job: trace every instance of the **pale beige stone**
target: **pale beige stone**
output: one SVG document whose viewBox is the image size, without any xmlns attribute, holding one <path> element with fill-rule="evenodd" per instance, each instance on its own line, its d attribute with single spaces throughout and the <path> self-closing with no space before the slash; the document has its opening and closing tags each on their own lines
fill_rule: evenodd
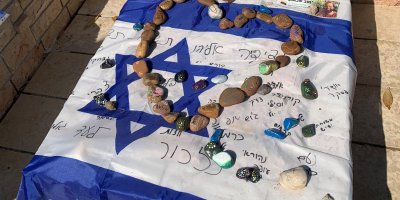
<svg viewBox="0 0 400 200">
<path fill-rule="evenodd" d="M 41 40 L 42 40 L 42 43 L 45 49 L 50 49 L 54 43 L 55 43 L 57 38 L 67 26 L 71 19 L 69 15 L 68 11 L 65 7 L 60 14 L 54 22 L 49 28 L 43 36 Z"/>
<path fill-rule="evenodd" d="M 42 14 L 37 20 L 31 27 L 32 32 L 36 39 L 39 40 L 41 37 L 50 26 L 52 23 L 61 12 L 62 10 L 62 5 L 60 1 L 53 1 Z"/>
<path fill-rule="evenodd" d="M 91 57 L 90 55 L 62 52 L 54 52 L 49 54 L 46 59 L 42 64 L 39 69 L 32 78 L 27 86 L 24 90 L 24 92 L 43 95 L 65 98 L 68 98 L 80 77 Z"/>
<path fill-rule="evenodd" d="M 0 184 L 0 197 L 5 200 L 10 200 L 15 198 L 17 194 L 21 179 L 22 173 L 23 168 L 26 166 L 33 156 L 33 154 L 23 153 L 12 151 L 5 150 L 1 149 L 0 152 L 0 175 L 1 179 Z"/>
<path fill-rule="evenodd" d="M 95 16 L 99 15 L 103 17 L 109 17 L 118 16 L 120 11 L 122 7 L 126 2 L 126 0 L 111 0 L 113 1 L 105 0 L 86 0 L 82 7 L 79 11 L 78 14 L 85 15 L 90 15 Z"/>
<path fill-rule="evenodd" d="M 399 38 L 400 28 L 400 15 L 399 8 L 394 6 L 371 5 L 367 4 L 353 4 L 352 7 L 353 21 L 352 25 L 353 25 L 354 34 L 353 34 L 355 38 L 372 39 L 376 39 L 390 41 L 395 41 L 400 42 L 400 36 Z"/>
<path fill-rule="evenodd" d="M 0 29 L 0 52 L 12 39 L 16 34 L 16 32 L 10 19 L 9 18 L 1 24 Z"/>
<path fill-rule="evenodd" d="M 85 16 L 77 15 L 73 20 L 67 29 L 56 43 L 56 49 L 58 50 L 75 52 L 93 54 L 96 52 L 107 35 L 114 22 L 111 18 L 105 18 L 101 17 L 97 18 L 92 16 Z"/>
<path fill-rule="evenodd" d="M 12 103 L 14 98 L 15 97 L 17 93 L 10 81 L 8 81 L 2 86 L 0 86 L 0 118 L 2 118 L 5 113 Z"/>
<path fill-rule="evenodd" d="M 0 136 L 0 146 L 8 148 L 18 149 L 23 151 L 36 152 L 36 151 L 48 132 L 55 119 L 62 108 L 65 101 L 58 99 L 22 94 L 7 114 L 5 118 L 1 121 L 0 126 L 1 133 Z"/>
<path fill-rule="evenodd" d="M 28 32 L 23 32 L 25 33 L 18 34 L 14 37 L 2 51 L 1 54 L 5 62 L 12 71 L 14 71 L 18 65 L 22 62 L 27 55 L 31 53 L 32 50 L 36 43 L 32 33 Z"/>
<path fill-rule="evenodd" d="M 19 90 L 33 74 L 33 73 L 39 66 L 42 63 L 44 55 L 44 50 L 41 44 L 39 44 L 33 49 L 31 51 L 28 57 L 21 62 L 21 63 L 15 70 L 12 77 L 12 81 L 17 89 Z"/>
</svg>

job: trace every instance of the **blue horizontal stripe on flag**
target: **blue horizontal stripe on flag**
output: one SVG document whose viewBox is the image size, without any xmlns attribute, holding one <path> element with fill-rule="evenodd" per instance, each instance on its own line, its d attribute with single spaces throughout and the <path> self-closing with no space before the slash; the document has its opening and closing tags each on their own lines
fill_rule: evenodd
<svg viewBox="0 0 400 200">
<path fill-rule="evenodd" d="M 33 199 L 41 199 L 68 200 L 73 199 L 84 200 L 111 199 L 115 200 L 144 199 L 202 199 L 193 195 L 153 184 L 119 173 L 74 159 L 62 157 L 48 157 L 36 155 L 26 167 L 23 171 L 23 175 L 21 184 L 17 198 L 18 200 Z"/>
<path fill-rule="evenodd" d="M 191 30 L 202 32 L 220 32 L 240 36 L 247 38 L 267 38 L 281 41 L 283 42 L 288 41 L 289 35 L 289 29 L 284 30 L 276 28 L 274 24 L 268 24 L 258 19 L 251 19 L 242 29 L 234 28 L 226 30 L 221 30 L 218 25 L 220 20 L 211 19 L 208 15 L 207 7 L 197 2 L 197 0 L 189 0 L 184 3 L 177 4 L 171 9 L 166 12 L 169 18 L 163 26 L 182 29 Z M 283 9 L 271 8 L 273 15 L 284 13 L 288 15 L 303 29 L 305 42 L 302 46 L 316 52 L 339 54 L 343 54 L 353 58 L 353 46 L 351 28 L 351 22 L 345 20 L 337 19 L 321 18 L 302 13 Z M 155 10 L 157 6 L 161 1 L 141 0 L 129 0 L 122 9 L 118 20 L 134 23 L 144 23 L 152 21 Z M 243 8 L 248 7 L 257 9 L 257 5 L 233 4 L 221 3 L 220 6 L 224 11 L 226 18 L 233 21 Z"/>
</svg>

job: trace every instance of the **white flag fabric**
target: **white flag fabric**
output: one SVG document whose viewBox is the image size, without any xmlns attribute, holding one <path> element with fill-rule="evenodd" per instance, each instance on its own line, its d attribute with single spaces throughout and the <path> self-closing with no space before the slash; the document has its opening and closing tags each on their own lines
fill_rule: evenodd
<svg viewBox="0 0 400 200">
<path fill-rule="evenodd" d="M 270 75 L 259 75 L 258 64 L 282 54 L 281 45 L 289 38 L 289 30 L 283 30 L 257 19 L 251 19 L 242 29 L 234 28 L 222 31 L 218 26 L 219 21 L 208 16 L 206 7 L 194 0 L 176 4 L 171 10 L 166 11 L 169 19 L 161 26 L 150 55 L 145 59 L 155 73 L 161 74 L 165 81 L 162 85 L 168 90 L 167 100 L 173 101 L 173 112 L 184 112 L 191 116 L 195 115 L 199 106 L 219 101 L 219 96 L 224 89 L 230 87 L 240 87 L 244 80 L 251 76 L 260 76 L 264 84 L 268 84 L 274 89 L 267 95 L 255 94 L 242 103 L 225 108 L 219 118 L 211 119 L 207 128 L 197 132 L 187 131 L 181 133 L 175 129 L 175 124 L 169 124 L 158 114 L 153 112 L 152 105 L 147 99 L 147 88 L 132 68 L 132 63 L 140 59 L 134 56 L 142 31 L 136 31 L 132 28 L 135 23 L 143 24 L 152 20 L 156 7 L 162 1 L 140 0 L 128 0 L 108 36 L 88 64 L 86 69 L 33 159 L 24 170 L 18 199 L 295 199 L 300 200 L 321 199 L 328 193 L 336 199 L 352 199 L 352 167 L 350 145 L 352 123 L 351 108 L 357 72 L 353 61 L 350 0 L 335 1 L 340 5 L 335 18 L 327 18 L 309 15 L 305 9 L 275 4 L 269 6 L 274 15 L 284 13 L 290 16 L 304 31 L 303 53 L 291 57 L 289 65 L 275 71 Z M 224 129 L 221 139 L 225 150 L 236 156 L 234 166 L 224 170 L 204 154 L 204 147 L 216 129 Z M 306 188 L 299 190 L 287 190 L 279 184 L 280 172 L 299 166 L 308 166 L 311 177 Z M 219 5 L 231 22 L 246 6 L 257 10 L 262 0 L 237 0 L 230 4 L 220 1 Z M 283 141 L 264 134 L 265 130 L 271 128 L 281 129 L 284 118 L 299 118 L 300 124 L 287 132 Z M 236 178 L 236 172 L 239 168 L 257 166 L 263 177 L 256 184 Z M 300 86 L 305 79 L 311 79 L 318 91 L 318 99 L 309 100 L 302 97 Z M 104 92 L 112 101 L 118 101 L 117 111 L 110 111 L 96 104 L 92 97 Z M 315 123 L 316 135 L 307 139 L 302 134 L 302 127 Z M 181 83 L 175 82 L 174 75 L 181 70 L 188 71 L 188 81 Z M 191 86 L 200 79 L 206 79 L 210 84 L 202 90 L 194 91 Z M 295 60 L 302 55 L 309 56 L 309 66 L 305 68 L 298 67 Z M 214 84 L 209 80 L 218 75 L 227 75 L 229 80 L 221 84 Z M 108 58 L 117 60 L 113 68 L 101 69 L 100 65 Z"/>
</svg>

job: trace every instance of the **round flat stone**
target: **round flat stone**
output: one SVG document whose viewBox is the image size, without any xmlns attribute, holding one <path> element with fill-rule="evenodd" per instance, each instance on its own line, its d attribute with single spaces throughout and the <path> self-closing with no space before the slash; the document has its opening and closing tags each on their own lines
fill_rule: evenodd
<svg viewBox="0 0 400 200">
<path fill-rule="evenodd" d="M 315 135 L 316 133 L 316 128 L 315 124 L 310 124 L 308 125 L 307 125 L 303 127 L 302 128 L 302 133 L 304 137 L 311 137 Z"/>
<path fill-rule="evenodd" d="M 222 18 L 223 12 L 219 7 L 218 5 L 214 4 L 208 7 L 208 16 L 209 14 L 210 18 L 215 19 L 220 19 Z"/>
<path fill-rule="evenodd" d="M 142 78 L 143 76 L 149 72 L 149 69 L 145 60 L 139 60 L 135 62 L 134 62 L 132 66 L 133 66 L 134 71 L 136 72 L 138 76 Z"/>
<path fill-rule="evenodd" d="M 142 79 L 144 85 L 148 86 L 150 85 L 154 85 L 158 84 L 161 78 L 161 75 L 157 73 L 148 73 L 144 75 Z"/>
<path fill-rule="evenodd" d="M 255 18 L 256 16 L 256 11 L 254 9 L 250 8 L 243 8 L 242 11 L 242 13 L 246 18 L 251 19 Z"/>
<path fill-rule="evenodd" d="M 209 104 L 202 106 L 198 108 L 198 112 L 203 115 L 209 118 L 216 118 L 220 115 L 220 111 L 221 109 L 219 104 L 217 103 L 212 103 L 210 104 Z"/>
<path fill-rule="evenodd" d="M 300 166 L 300 167 L 293 168 L 282 172 L 280 175 L 280 179 L 279 180 L 280 184 L 283 188 L 293 190 L 297 190 L 305 188 L 307 186 L 308 178 L 308 174 L 307 170 Z"/>
<path fill-rule="evenodd" d="M 286 29 L 291 27 L 293 23 L 293 21 L 288 15 L 284 14 L 277 14 L 279 15 L 275 15 L 272 20 L 273 20 L 273 22 L 277 27 L 282 29 Z"/>
<path fill-rule="evenodd" d="M 290 62 L 290 58 L 289 56 L 281 55 L 279 57 L 278 55 L 275 59 L 275 62 L 276 60 L 279 64 L 280 69 L 281 68 L 287 66 Z"/>
<path fill-rule="evenodd" d="M 248 17 L 247 19 L 243 14 L 240 14 L 236 16 L 234 22 L 234 24 L 236 28 L 240 28 L 245 25 L 248 21 Z"/>
<path fill-rule="evenodd" d="M 179 117 L 176 121 L 176 129 L 180 131 L 185 131 L 189 128 L 190 120 L 188 117 Z"/>
<path fill-rule="evenodd" d="M 267 7 L 263 5 L 261 5 L 258 7 L 258 11 L 264 13 L 268 14 L 272 14 L 272 10 Z"/>
<path fill-rule="evenodd" d="M 200 90 L 205 88 L 206 86 L 207 88 L 208 82 L 206 80 L 202 79 L 203 80 L 200 80 L 193 84 L 192 88 L 195 90 Z"/>
<path fill-rule="evenodd" d="M 224 30 L 227 29 L 232 28 L 234 25 L 234 23 L 226 18 L 222 18 L 224 19 L 221 19 L 219 25 L 220 29 Z"/>
<path fill-rule="evenodd" d="M 188 76 L 188 74 L 186 70 L 183 70 L 175 74 L 174 80 L 179 83 L 185 82 L 187 80 Z"/>
<path fill-rule="evenodd" d="M 238 104 L 244 101 L 245 99 L 245 93 L 239 88 L 226 88 L 221 94 L 219 98 L 219 104 L 223 107 L 228 107 L 233 105 Z"/>
<path fill-rule="evenodd" d="M 246 94 L 247 96 L 251 96 L 255 94 L 262 83 L 262 79 L 258 76 L 253 76 L 248 78 L 247 78 L 242 85 L 241 88 Z"/>
<path fill-rule="evenodd" d="M 206 117 L 201 115 L 194 115 L 191 119 L 190 124 L 189 126 L 191 131 L 196 132 L 204 128 L 206 128 L 209 123 L 209 118 Z"/>
<path fill-rule="evenodd" d="M 269 94 L 272 90 L 272 87 L 270 85 L 266 84 L 263 84 L 258 88 L 257 93 L 263 95 Z"/>
<path fill-rule="evenodd" d="M 301 87 L 302 96 L 307 99 L 312 100 L 317 99 L 318 97 L 318 92 L 316 88 L 312 82 L 308 79 L 306 79 L 302 82 Z"/>
<path fill-rule="evenodd" d="M 211 81 L 212 83 L 219 84 L 226 82 L 228 79 L 229 78 L 225 75 L 218 75 L 214 77 L 211 79 Z"/>
<path fill-rule="evenodd" d="M 309 58 L 307 56 L 303 55 L 299 57 L 296 59 L 296 62 L 299 67 L 305 68 L 309 66 Z"/>
<path fill-rule="evenodd" d="M 258 12 L 257 13 L 256 18 L 257 18 L 269 24 L 271 24 L 273 22 L 272 17 L 272 16 L 266 13 Z"/>
<path fill-rule="evenodd" d="M 297 42 L 293 41 L 289 41 L 284 43 L 283 43 L 281 47 L 281 49 L 285 54 L 290 55 L 296 55 L 300 53 L 301 52 L 301 48 L 299 44 Z"/>
<path fill-rule="evenodd" d="M 265 61 L 259 64 L 259 72 L 263 75 L 267 75 L 271 74 L 271 73 L 279 68 L 279 63 L 277 61 L 273 60 L 267 60 L 269 61 Z"/>
<path fill-rule="evenodd" d="M 135 23 L 132 28 L 137 31 L 139 31 L 143 29 L 143 25 L 139 23 Z"/>
<path fill-rule="evenodd" d="M 164 115 L 170 113 L 171 109 L 169 103 L 166 101 L 161 101 L 157 103 L 153 106 L 153 111 L 156 113 L 158 113 L 162 115 Z"/>
<path fill-rule="evenodd" d="M 212 155 L 212 160 L 216 163 L 222 168 L 226 169 L 232 167 L 233 165 L 233 159 L 229 153 L 225 152 L 221 152 L 219 153 L 218 153 L 213 156 Z"/>
</svg>

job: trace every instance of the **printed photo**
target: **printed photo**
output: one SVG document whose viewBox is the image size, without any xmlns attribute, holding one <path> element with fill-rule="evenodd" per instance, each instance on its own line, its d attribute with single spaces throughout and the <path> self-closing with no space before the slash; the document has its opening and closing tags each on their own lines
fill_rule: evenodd
<svg viewBox="0 0 400 200">
<path fill-rule="evenodd" d="M 334 18 L 336 18 L 339 7 L 340 2 L 335 1 L 323 0 L 315 0 L 313 3 L 319 8 L 317 14 L 316 12 L 316 16 Z"/>
</svg>

